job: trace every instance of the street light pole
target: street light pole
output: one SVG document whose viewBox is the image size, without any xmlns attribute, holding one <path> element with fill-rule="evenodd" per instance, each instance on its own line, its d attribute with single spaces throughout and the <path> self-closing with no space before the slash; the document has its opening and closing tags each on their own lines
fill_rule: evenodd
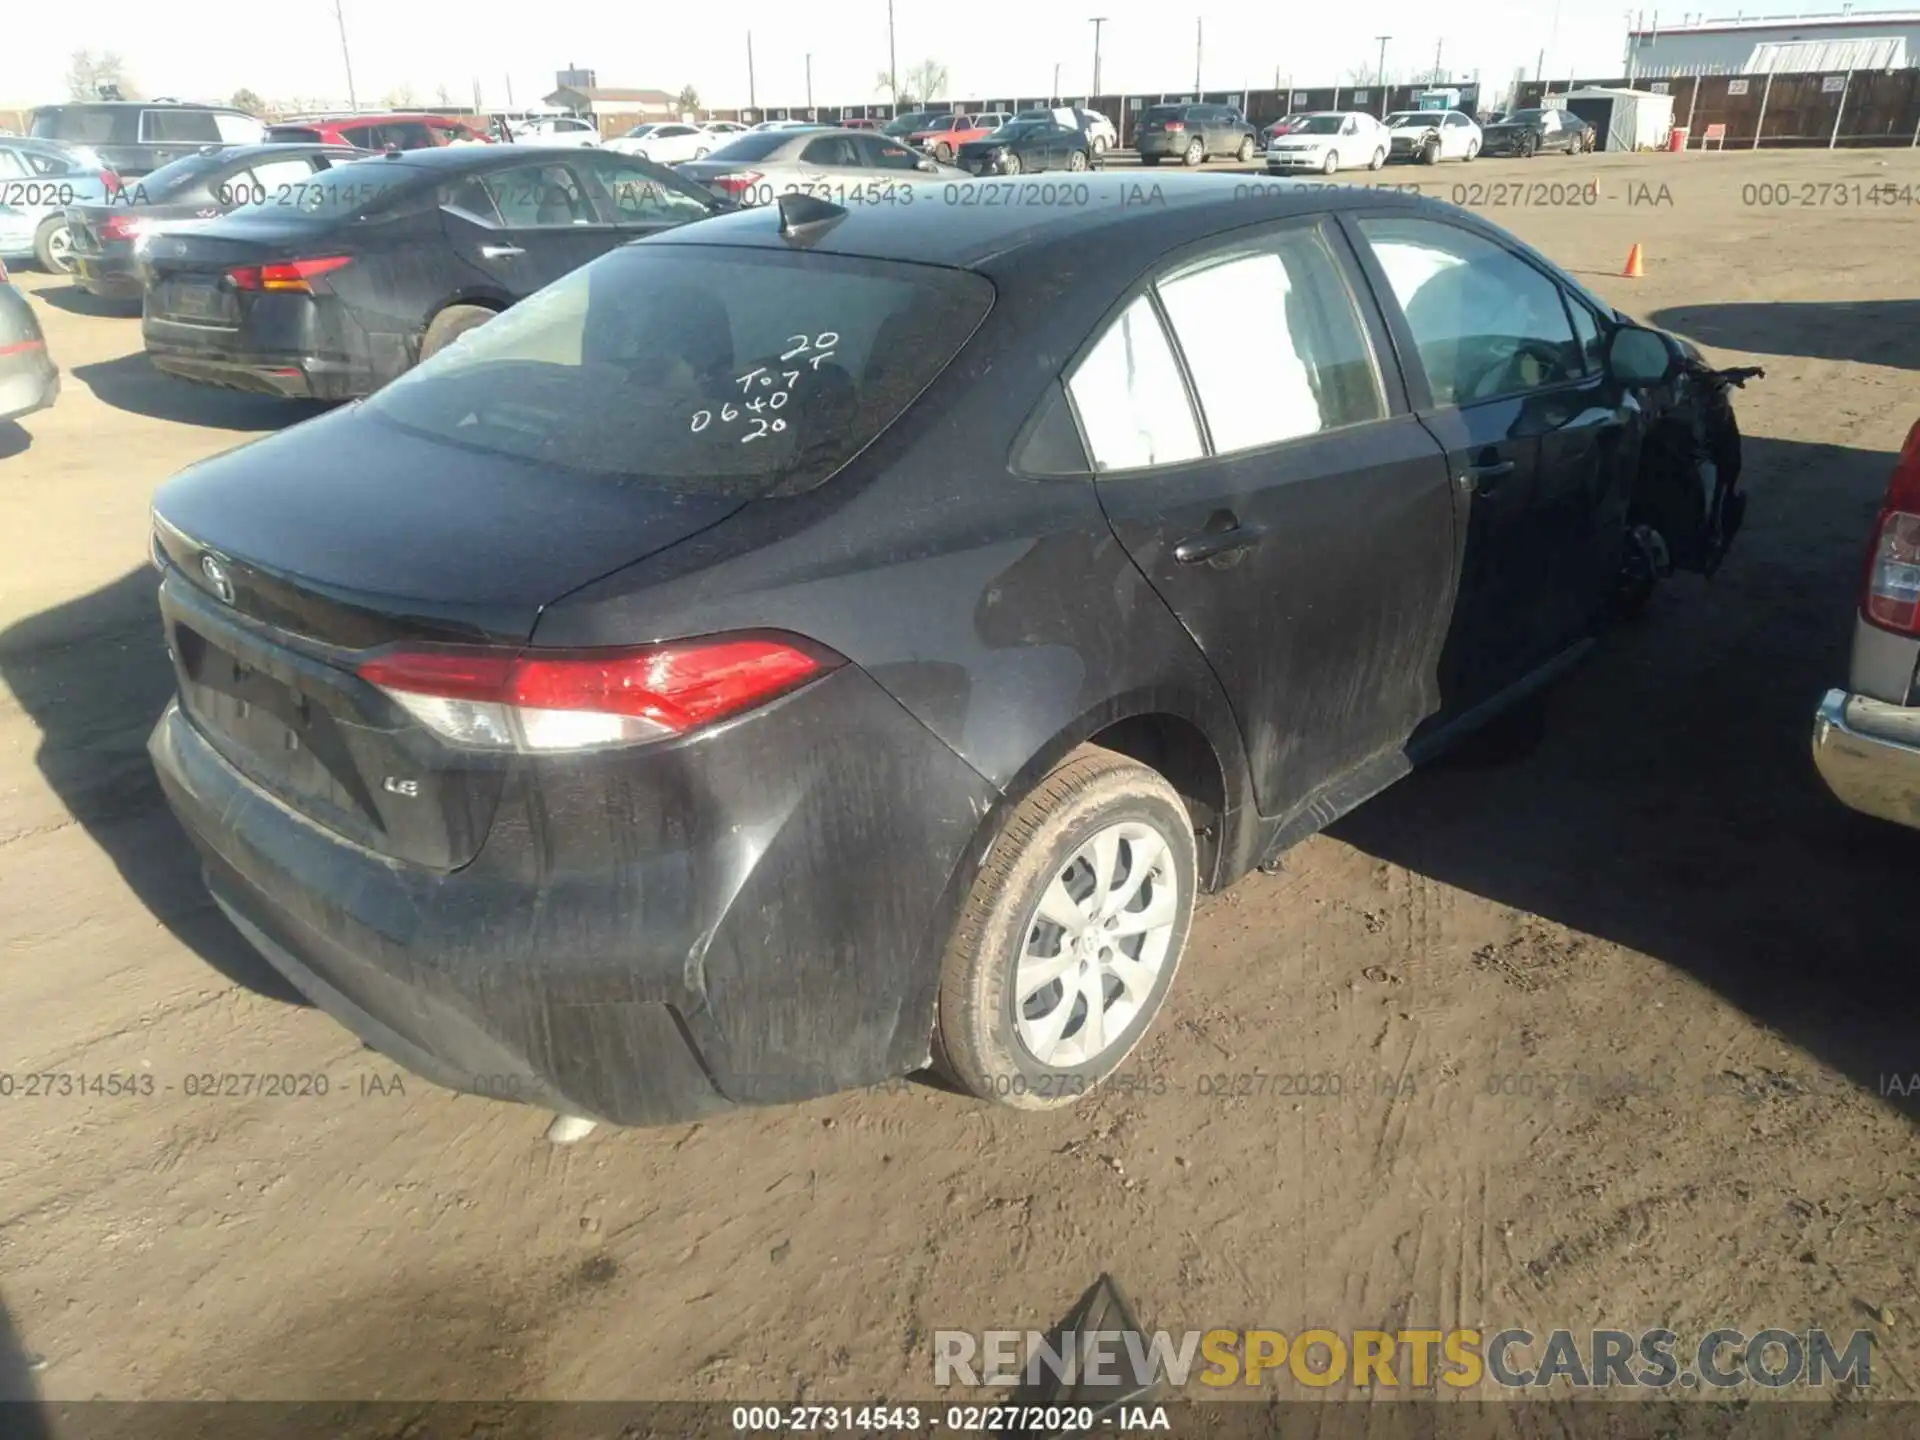
<svg viewBox="0 0 1920 1440">
<path fill-rule="evenodd" d="M 352 76 L 350 56 L 347 43 L 341 0 L 335 0 L 336 21 L 338 26 L 349 93 L 350 109 L 357 111 L 357 98 Z"/>
<path fill-rule="evenodd" d="M 1059 78 L 1061 66 L 1057 61 L 1054 67 L 1053 84 L 1051 94 L 1051 100 L 1056 103 L 1060 100 L 1060 91 Z"/>
<path fill-rule="evenodd" d="M 898 103 L 897 57 L 895 41 L 894 7 L 893 0 L 888 0 L 889 68 L 890 109 L 897 113 Z"/>
<path fill-rule="evenodd" d="M 755 85 L 753 51 L 751 31 L 749 30 L 746 37 L 747 49 L 747 59 L 749 71 L 749 109 L 757 113 L 757 97 Z"/>
<path fill-rule="evenodd" d="M 1101 40 L 1102 26 L 1106 23 L 1107 17 L 1091 17 L 1090 22 L 1095 28 L 1092 87 L 1093 95 L 1102 94 L 1101 87 Z"/>
<path fill-rule="evenodd" d="M 1196 51 L 1195 92 L 1196 100 L 1200 99 L 1202 82 L 1201 75 L 1201 63 L 1203 32 L 1203 19 L 1196 17 Z"/>
<path fill-rule="evenodd" d="M 811 55 L 809 51 L 806 55 L 806 90 L 809 118 L 813 119 L 814 105 L 811 84 Z"/>
<path fill-rule="evenodd" d="M 1381 114 L 1385 115 L 1387 81 L 1385 63 L 1386 43 L 1392 38 L 1389 34 L 1377 37 L 1380 43 L 1378 79 L 1382 94 L 1381 103 L 1382 107 Z"/>
</svg>

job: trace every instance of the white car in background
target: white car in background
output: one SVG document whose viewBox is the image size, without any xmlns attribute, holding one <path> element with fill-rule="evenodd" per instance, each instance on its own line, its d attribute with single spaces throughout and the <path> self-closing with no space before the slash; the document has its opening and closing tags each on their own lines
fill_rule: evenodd
<svg viewBox="0 0 1920 1440">
<path fill-rule="evenodd" d="M 749 132 L 751 127 L 738 122 L 726 121 L 701 122 L 700 127 L 714 137 L 717 144 L 723 144 L 735 137 Z"/>
<path fill-rule="evenodd" d="M 590 120 L 574 116 L 548 116 L 527 120 L 513 129 L 515 143 L 548 145 L 598 146 L 602 142 L 597 126 Z"/>
<path fill-rule="evenodd" d="M 1264 157 L 1269 175 L 1304 170 L 1332 174 L 1343 168 L 1365 168 L 1376 170 L 1383 168 L 1391 149 L 1390 133 L 1378 119 L 1363 112 L 1309 112 L 1291 129 L 1269 139 Z"/>
<path fill-rule="evenodd" d="M 1096 156 L 1118 146 L 1118 133 L 1112 121 L 1100 111 L 1075 106 L 1072 112 L 1079 126 L 1088 133 L 1093 150 Z"/>
<path fill-rule="evenodd" d="M 795 119 L 764 120 L 751 127 L 752 132 L 760 133 L 773 131 L 829 128 L 815 122 Z"/>
<path fill-rule="evenodd" d="M 1457 110 L 1415 110 L 1392 113 L 1385 121 L 1391 140 L 1390 159 L 1413 159 L 1429 165 L 1450 158 L 1469 162 L 1478 156 L 1483 144 L 1481 128 L 1471 117 Z"/>
<path fill-rule="evenodd" d="M 696 125 L 677 122 L 654 122 L 639 125 L 617 138 L 604 142 L 604 148 L 664 165 L 703 158 L 733 137 L 717 136 Z"/>
</svg>

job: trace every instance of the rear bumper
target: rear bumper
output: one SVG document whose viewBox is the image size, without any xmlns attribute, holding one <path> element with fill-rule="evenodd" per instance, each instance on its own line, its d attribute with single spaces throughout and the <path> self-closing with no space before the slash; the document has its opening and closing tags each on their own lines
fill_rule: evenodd
<svg viewBox="0 0 1920 1440">
<path fill-rule="evenodd" d="M 143 285 L 130 253 L 124 257 L 100 254 L 75 254 L 71 280 L 81 289 L 100 298 L 119 300 L 138 300 L 143 294 Z"/>
<path fill-rule="evenodd" d="M 625 1125 L 676 1123 L 743 1105 L 791 1101 L 902 1075 L 926 1063 L 938 969 L 963 858 L 993 797 L 991 787 L 855 668 L 847 667 L 704 739 L 599 756 L 527 761 L 510 776 L 484 847 L 471 865 L 449 873 L 423 870 L 360 849 L 267 796 L 225 761 L 176 702 L 163 715 L 148 746 L 166 797 L 202 856 L 209 889 L 253 945 L 299 989 L 354 1033 L 407 1068 L 447 1087 Z"/>
<path fill-rule="evenodd" d="M 283 351 L 253 352 L 246 348 L 243 332 L 160 320 L 149 316 L 143 322 L 143 337 L 150 360 L 159 370 L 200 383 L 293 399 L 344 400 L 371 394 L 385 378 L 364 360 Z"/>
<path fill-rule="evenodd" d="M 1188 147 L 1195 138 L 1201 138 L 1189 133 L 1169 135 L 1154 135 L 1141 137 L 1136 141 L 1135 150 L 1143 156 L 1168 157 L 1184 155 Z"/>
<path fill-rule="evenodd" d="M 1291 170 L 1303 170 L 1318 171 L 1324 167 L 1327 151 L 1273 151 L 1269 150 L 1263 155 L 1268 173 L 1280 173 Z"/>
<path fill-rule="evenodd" d="M 1920 708 L 1894 705 L 1834 689 L 1824 697 L 1817 712 L 1813 732 L 1813 759 L 1824 781 L 1839 800 L 1855 810 L 1920 830 Z"/>
</svg>

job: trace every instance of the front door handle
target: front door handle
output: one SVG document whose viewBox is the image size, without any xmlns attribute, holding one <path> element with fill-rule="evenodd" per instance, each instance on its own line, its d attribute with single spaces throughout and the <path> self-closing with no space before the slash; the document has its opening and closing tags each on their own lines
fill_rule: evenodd
<svg viewBox="0 0 1920 1440">
<path fill-rule="evenodd" d="M 483 258 L 492 259 L 509 258 L 523 255 L 526 251 L 521 247 L 510 245 L 485 245 L 480 248 L 480 253 Z"/>
<path fill-rule="evenodd" d="M 1176 562 L 1185 565 L 1197 564 L 1245 552 L 1260 543 L 1266 532 L 1264 526 L 1237 524 L 1230 528 L 1190 537 L 1177 543 L 1173 552 Z"/>
<path fill-rule="evenodd" d="M 1516 467 L 1512 458 L 1498 461 L 1469 466 L 1469 473 L 1477 479 L 1497 478 L 1512 473 Z"/>
</svg>

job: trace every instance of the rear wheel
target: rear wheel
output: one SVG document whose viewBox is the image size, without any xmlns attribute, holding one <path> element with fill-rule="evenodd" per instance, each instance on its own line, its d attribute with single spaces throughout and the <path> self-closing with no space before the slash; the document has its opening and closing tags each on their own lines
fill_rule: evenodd
<svg viewBox="0 0 1920 1440">
<path fill-rule="evenodd" d="M 1183 163 L 1190 167 L 1197 166 L 1203 163 L 1205 159 L 1205 147 L 1202 140 L 1195 138 L 1188 145 L 1182 156 Z"/>
<path fill-rule="evenodd" d="M 1067 170 L 1077 172 L 1086 169 L 1089 163 L 1087 152 L 1076 149 L 1069 152 L 1067 159 Z"/>
<path fill-rule="evenodd" d="M 72 251 L 71 234 L 64 216 L 51 216 L 38 227 L 34 241 L 34 253 L 41 270 L 57 274 L 71 274 L 75 267 Z"/>
<path fill-rule="evenodd" d="M 1369 170 L 1378 171 L 1382 169 L 1386 163 L 1387 151 L 1383 148 L 1375 151 L 1369 163 Z"/>
<path fill-rule="evenodd" d="M 452 305 L 438 313 L 428 327 L 421 345 L 420 358 L 423 362 L 446 348 L 461 336 L 494 318 L 495 312 L 480 306 L 466 305 Z"/>
<path fill-rule="evenodd" d="M 934 148 L 934 158 L 941 164 L 949 164 L 953 156 L 953 151 L 951 145 L 943 141 L 937 143 Z"/>
<path fill-rule="evenodd" d="M 1181 799 L 1159 774 L 1115 752 L 1084 745 L 1044 779 L 1002 824 L 968 896 L 943 963 L 938 1004 L 937 1051 L 942 1070 L 966 1091 L 1014 1108 L 1037 1110 L 1070 1105 L 1119 1066 L 1149 1030 L 1169 991 L 1189 933 L 1198 874 L 1191 822 Z"/>
<path fill-rule="evenodd" d="M 1239 162 L 1246 163 L 1251 161 L 1255 153 L 1255 146 L 1251 135 L 1243 138 L 1236 155 Z"/>
<path fill-rule="evenodd" d="M 1109 141 L 1102 134 L 1094 134 L 1092 141 L 1092 150 L 1096 156 L 1103 155 L 1109 147 Z"/>
<path fill-rule="evenodd" d="M 1005 173 L 1009 175 L 1018 175 L 1022 173 L 1023 165 L 1021 158 L 1017 153 L 1009 152 L 1005 159 Z"/>
</svg>

